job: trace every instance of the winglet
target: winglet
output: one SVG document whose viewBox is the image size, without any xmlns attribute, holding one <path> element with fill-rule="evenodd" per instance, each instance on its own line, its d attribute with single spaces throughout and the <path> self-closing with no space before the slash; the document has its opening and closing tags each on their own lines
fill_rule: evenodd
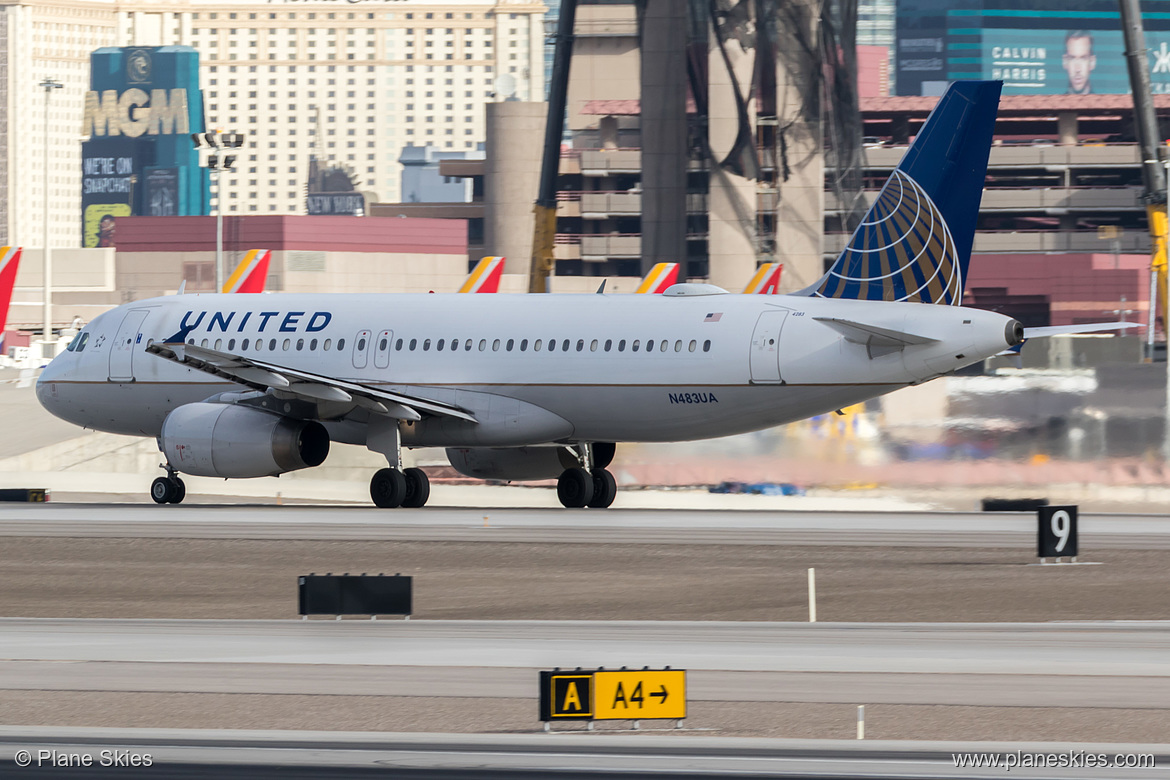
<svg viewBox="0 0 1170 780">
<path fill-rule="evenodd" d="M 635 292 L 639 294 L 661 294 L 669 287 L 677 283 L 679 272 L 679 263 L 658 263 L 648 272 Z"/>
<path fill-rule="evenodd" d="M 778 294 L 781 275 L 784 267 L 782 263 L 763 263 L 744 289 L 743 294 Z"/>
<path fill-rule="evenodd" d="M 253 249 L 248 252 L 224 285 L 222 293 L 263 293 L 266 285 L 271 254 L 271 250 L 259 249 Z"/>
<path fill-rule="evenodd" d="M 506 257 L 500 256 L 486 256 L 479 261 L 458 292 L 463 293 L 497 293 L 499 288 Z"/>
</svg>

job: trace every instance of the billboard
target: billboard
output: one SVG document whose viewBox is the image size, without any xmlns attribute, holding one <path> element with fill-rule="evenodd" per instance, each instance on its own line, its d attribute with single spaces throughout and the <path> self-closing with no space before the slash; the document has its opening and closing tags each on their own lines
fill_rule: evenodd
<svg viewBox="0 0 1170 780">
<path fill-rule="evenodd" d="M 1118 7 L 1095 0 L 1030 0 L 1024 8 L 1014 0 L 897 0 L 896 86 L 900 95 L 940 95 L 948 82 L 960 79 L 1003 79 L 1005 95 L 1125 94 L 1130 92 Z M 1146 0 L 1142 4 L 1148 66 L 1154 94 L 1170 94 L 1170 0 Z"/>
<path fill-rule="evenodd" d="M 982 78 L 1004 80 L 1004 94 L 1128 94 L 1130 87 L 1124 52 L 1124 43 L 1121 31 L 1085 30 L 984 29 L 981 50 Z M 1170 32 L 1146 32 L 1148 66 L 1153 94 L 1170 94 Z"/>
<path fill-rule="evenodd" d="M 101 48 L 90 54 L 91 88 L 85 97 L 81 134 L 89 138 L 82 145 L 82 231 L 84 247 L 113 246 L 117 217 L 132 215 L 181 216 L 209 214 L 209 175 L 199 164 L 199 157 L 189 134 L 204 132 L 203 102 L 199 84 L 198 52 L 189 46 L 149 47 Z"/>
</svg>

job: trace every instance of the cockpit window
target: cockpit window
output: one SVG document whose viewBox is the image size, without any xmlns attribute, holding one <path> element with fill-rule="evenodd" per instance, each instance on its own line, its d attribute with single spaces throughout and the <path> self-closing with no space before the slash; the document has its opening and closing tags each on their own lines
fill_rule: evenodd
<svg viewBox="0 0 1170 780">
<path fill-rule="evenodd" d="M 67 351 L 82 352 L 85 348 L 89 339 L 89 332 L 80 332 L 67 347 Z"/>
</svg>

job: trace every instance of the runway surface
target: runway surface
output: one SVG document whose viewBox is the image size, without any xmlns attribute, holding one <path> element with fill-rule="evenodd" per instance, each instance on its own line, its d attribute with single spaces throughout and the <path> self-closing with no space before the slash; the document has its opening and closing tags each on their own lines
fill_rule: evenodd
<svg viewBox="0 0 1170 780">
<path fill-rule="evenodd" d="M 506 735 L 368 734 L 308 732 L 250 732 L 102 729 L 8 728 L 0 728 L 0 761 L 9 776 L 89 776 L 78 769 L 53 770 L 44 766 L 12 771 L 13 761 L 19 750 L 47 750 L 100 756 L 100 750 L 117 749 L 150 757 L 152 768 L 100 773 L 104 776 L 147 777 L 198 777 L 211 771 L 218 777 L 350 777 L 392 772 L 395 778 L 564 777 L 573 779 L 643 777 L 716 777 L 986 778 L 1004 778 L 1005 769 L 956 768 L 955 753 L 979 752 L 1000 756 L 1030 753 L 1106 756 L 1111 763 L 1119 755 L 1135 754 L 1155 768 L 1036 769 L 1012 768 L 1010 776 L 1028 778 L 1130 778 L 1165 777 L 1164 767 L 1170 760 L 1170 746 L 990 743 L 814 741 L 636 736 L 617 737 L 594 734 L 554 735 Z"/>
<path fill-rule="evenodd" d="M 432 508 L 417 510 L 327 506 L 176 506 L 72 504 L 20 505 L 0 505 L 0 536 L 459 541 L 697 544 L 837 545 L 937 547 L 1021 547 L 1035 544 L 1036 518 L 1034 513 L 930 512 L 871 512 L 501 509 L 484 510 Z M 1082 514 L 1079 521 L 1082 545 L 1099 549 L 1170 549 L 1170 515 Z"/>
<path fill-rule="evenodd" d="M 990 625 L 986 624 L 790 624 L 697 622 L 393 621 L 221 621 L 0 619 L 0 689 L 136 691 L 512 698 L 534 698 L 537 669 L 662 666 L 689 669 L 691 698 L 714 701 L 864 701 L 873 703 L 1072 707 L 1163 708 L 1170 699 L 1170 622 Z"/>
</svg>

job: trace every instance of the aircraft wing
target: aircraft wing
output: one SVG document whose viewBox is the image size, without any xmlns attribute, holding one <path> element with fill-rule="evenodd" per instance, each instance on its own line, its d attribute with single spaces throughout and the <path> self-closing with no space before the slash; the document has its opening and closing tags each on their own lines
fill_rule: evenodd
<svg viewBox="0 0 1170 780">
<path fill-rule="evenodd" d="M 1035 327 L 1024 329 L 1024 339 L 1047 337 L 1057 335 L 1083 333 L 1139 327 L 1146 327 L 1145 323 L 1129 322 L 1111 322 L 1107 323 L 1089 323 L 1061 326 Z"/>
<path fill-rule="evenodd" d="M 265 361 L 183 343 L 152 343 L 145 348 L 147 352 L 176 363 L 262 391 L 269 388 L 313 401 L 352 402 L 375 413 L 403 419 L 419 420 L 424 413 L 478 422 L 472 414 L 456 406 L 405 394 L 385 391 L 357 383 L 286 367 Z"/>
</svg>

